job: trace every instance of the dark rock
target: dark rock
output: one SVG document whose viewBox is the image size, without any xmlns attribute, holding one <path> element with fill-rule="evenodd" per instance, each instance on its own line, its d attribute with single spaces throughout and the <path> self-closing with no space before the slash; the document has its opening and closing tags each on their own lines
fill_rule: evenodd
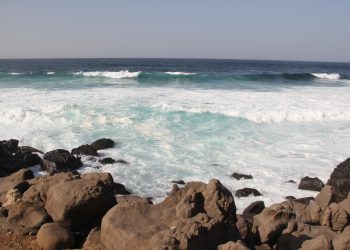
<svg viewBox="0 0 350 250">
<path fill-rule="evenodd" d="M 97 140 L 92 143 L 91 142 L 91 146 L 95 148 L 97 150 L 105 149 L 109 148 L 113 148 L 115 144 L 115 142 L 111 139 L 106 138 L 102 138 L 102 139 Z"/>
<path fill-rule="evenodd" d="M 244 210 L 242 216 L 247 220 L 252 223 L 253 221 L 253 216 L 254 216 L 262 212 L 265 207 L 265 205 L 263 201 L 256 201 L 251 204 L 246 208 Z"/>
<path fill-rule="evenodd" d="M 250 195 L 259 196 L 263 195 L 257 190 L 252 188 L 242 188 L 244 189 L 240 189 L 236 191 L 235 195 L 240 198 L 241 197 L 246 197 Z"/>
<path fill-rule="evenodd" d="M 116 160 L 112 159 L 114 158 L 107 157 L 106 158 L 100 159 L 99 162 L 104 165 L 108 164 L 112 164 L 116 163 Z"/>
<path fill-rule="evenodd" d="M 285 199 L 288 200 L 294 200 L 297 199 L 293 196 L 286 196 Z"/>
<path fill-rule="evenodd" d="M 297 183 L 293 180 L 289 180 L 289 181 L 286 182 L 288 183 Z"/>
<path fill-rule="evenodd" d="M 17 153 L 29 154 L 27 153 L 39 153 L 43 154 L 43 152 L 39 150 L 29 146 L 20 146 L 19 148 L 18 146 Z"/>
<path fill-rule="evenodd" d="M 315 191 L 321 191 L 321 190 L 324 186 L 323 182 L 318 178 L 316 177 L 312 178 L 307 176 L 303 178 L 302 178 L 298 187 L 298 189 L 308 190 Z"/>
<path fill-rule="evenodd" d="M 18 147 L 16 153 L 16 158 L 24 160 L 26 166 L 30 167 L 32 166 L 39 165 L 41 160 L 40 156 L 35 153 L 42 153 L 42 152 L 34 148 L 26 146 L 20 146 L 22 147 Z"/>
<path fill-rule="evenodd" d="M 13 188 L 19 190 L 19 192 L 23 194 L 23 193 L 29 189 L 30 185 L 27 181 L 22 181 L 24 182 L 21 182 L 14 186 Z"/>
<path fill-rule="evenodd" d="M 130 195 L 131 193 L 127 190 L 126 189 L 124 185 L 123 184 L 115 183 L 114 184 L 114 194 L 123 195 Z"/>
<path fill-rule="evenodd" d="M 291 234 L 282 234 L 278 239 L 276 247 L 276 250 L 293 250 L 300 249 L 304 241 L 311 239 L 311 238 L 305 235 L 304 235 L 297 237 Z"/>
<path fill-rule="evenodd" d="M 41 249 L 46 250 L 53 250 L 70 249 L 74 248 L 74 236 L 70 230 L 65 226 L 61 224 L 57 223 L 47 223 L 42 226 L 38 232 L 37 237 L 37 242 Z"/>
<path fill-rule="evenodd" d="M 237 173 L 234 173 L 230 176 L 233 178 L 237 180 L 244 179 L 251 179 L 253 178 L 252 175 L 241 174 Z"/>
<path fill-rule="evenodd" d="M 7 141 L 0 141 L 0 157 L 9 157 L 13 156 L 16 152 L 18 147 L 18 140 L 15 139 L 11 139 Z"/>
<path fill-rule="evenodd" d="M 182 180 L 177 180 L 179 181 L 171 181 L 171 183 L 174 183 L 179 185 L 183 185 L 186 183 Z"/>
<path fill-rule="evenodd" d="M 304 198 L 300 198 L 293 200 L 294 202 L 303 204 L 308 205 L 310 202 L 311 201 L 315 200 L 314 199 L 314 197 L 302 197 Z"/>
<path fill-rule="evenodd" d="M 9 175 L 20 170 L 27 167 L 24 160 L 22 159 L 15 158 L 14 156 L 11 156 L 11 158 L 0 158 L 0 177 L 8 176 Z"/>
<path fill-rule="evenodd" d="M 350 158 L 348 158 L 348 159 L 338 165 L 337 166 L 333 171 L 327 183 L 327 185 L 333 186 L 333 187 L 335 191 L 335 196 L 334 198 L 336 202 L 339 202 L 345 199 L 350 191 Z"/>
<path fill-rule="evenodd" d="M 0 207 L 0 218 L 8 217 L 8 209 L 4 208 L 5 207 Z"/>
<path fill-rule="evenodd" d="M 74 170 L 82 166 L 82 163 L 79 157 L 74 157 L 69 151 L 61 149 L 57 149 L 49 152 L 45 154 L 42 161 L 41 160 L 41 165 L 42 169 L 49 172 L 50 173 L 54 173 L 64 171 Z"/>
<path fill-rule="evenodd" d="M 90 145 L 86 144 L 87 145 L 82 145 L 76 148 L 72 149 L 71 153 L 77 155 L 83 155 L 98 156 L 98 154 L 96 148 Z"/>
<path fill-rule="evenodd" d="M 131 164 L 130 163 L 122 159 L 119 159 L 115 162 L 117 163 L 127 165 Z"/>
</svg>

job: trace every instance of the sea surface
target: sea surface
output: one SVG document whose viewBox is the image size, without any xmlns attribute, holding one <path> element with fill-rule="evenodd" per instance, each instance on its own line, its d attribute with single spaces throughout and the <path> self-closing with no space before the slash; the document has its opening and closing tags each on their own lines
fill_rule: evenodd
<svg viewBox="0 0 350 250">
<path fill-rule="evenodd" d="M 258 189 L 263 195 L 259 197 L 234 198 L 239 211 L 255 200 L 264 200 L 267 205 L 284 200 L 287 195 L 298 197 L 310 196 L 317 193 L 297 189 L 299 180 L 305 176 L 317 177 L 326 182 L 335 165 L 350 156 L 350 63 L 342 63 L 228 60 L 152 59 L 55 59 L 49 60 L 0 60 L 0 139 L 18 138 L 22 145 L 29 145 L 45 151 L 61 148 L 70 149 L 103 137 L 112 138 L 118 142 L 117 148 L 101 151 L 101 155 L 128 161 L 130 165 L 115 164 L 102 166 L 87 157 L 83 157 L 84 165 L 82 172 L 97 171 L 109 171 L 117 182 L 122 183 L 135 194 L 161 201 L 172 188 L 171 180 L 197 181 L 207 181 L 212 178 L 217 178 L 234 193 L 238 189 L 246 187 Z M 229 176 L 235 172 L 253 175 L 253 179 L 237 181 Z M 296 184 L 286 182 L 293 179 Z"/>
</svg>

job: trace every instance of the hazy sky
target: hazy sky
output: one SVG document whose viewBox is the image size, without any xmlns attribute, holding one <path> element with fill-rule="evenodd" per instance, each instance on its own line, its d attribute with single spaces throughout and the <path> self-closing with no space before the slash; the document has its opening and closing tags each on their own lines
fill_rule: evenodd
<svg viewBox="0 0 350 250">
<path fill-rule="evenodd" d="M 350 0 L 224 0 L 128 0 L 122 1 L 94 0 L 33 0 L 29 1 L 17 0 L 0 0 L 0 58 L 115 57 L 161 57 L 206 58 L 267 59 L 316 60 L 327 61 L 350 61 Z"/>
</svg>

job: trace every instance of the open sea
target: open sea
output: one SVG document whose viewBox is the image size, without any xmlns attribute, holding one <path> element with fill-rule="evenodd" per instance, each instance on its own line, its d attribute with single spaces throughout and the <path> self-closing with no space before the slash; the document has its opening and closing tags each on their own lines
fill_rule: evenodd
<svg viewBox="0 0 350 250">
<path fill-rule="evenodd" d="M 35 147 L 45 152 L 58 148 L 71 149 L 103 137 L 112 138 L 118 142 L 117 148 L 101 151 L 101 155 L 128 161 L 130 165 L 113 164 L 103 166 L 85 157 L 82 172 L 97 171 L 109 171 L 117 182 L 122 183 L 135 194 L 161 201 L 172 188 L 171 180 L 197 181 L 207 181 L 212 178 L 218 178 L 232 192 L 244 187 L 257 188 L 263 195 L 259 197 L 234 198 L 239 211 L 255 200 L 264 200 L 267 205 L 284 200 L 284 196 L 291 195 L 296 197 L 315 196 L 315 192 L 298 190 L 297 185 L 303 176 L 319 177 L 325 183 L 336 164 L 350 156 L 350 63 L 291 62 L 281 61 L 166 59 L 59 59 L 39 60 L 0 60 L 0 139 L 18 138 L 21 144 Z M 237 181 L 229 176 L 235 172 L 253 175 L 253 179 Z M 296 184 L 286 182 L 293 179 Z"/>
</svg>

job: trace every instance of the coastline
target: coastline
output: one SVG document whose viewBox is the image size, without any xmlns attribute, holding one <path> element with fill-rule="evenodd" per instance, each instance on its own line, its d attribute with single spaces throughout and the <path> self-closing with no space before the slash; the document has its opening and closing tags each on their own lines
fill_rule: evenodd
<svg viewBox="0 0 350 250">
<path fill-rule="evenodd" d="M 44 153 L 29 146 L 18 146 L 18 140 L 1 141 L 0 154 L 1 177 L 0 181 L 1 215 L 1 229 L 4 242 L 3 249 L 19 249 L 23 246 L 32 249 L 58 249 L 63 246 L 67 248 L 100 249 L 243 249 L 318 249 L 345 249 L 350 246 L 350 195 L 350 160 L 345 161 L 336 167 L 325 186 L 316 178 L 303 178 L 298 187 L 321 192 L 315 197 L 296 199 L 288 194 L 286 201 L 266 207 L 263 201 L 259 201 L 259 190 L 242 188 L 233 195 L 219 180 L 212 179 L 209 183 L 195 182 L 185 183 L 181 180 L 174 180 L 173 188 L 164 201 L 155 204 L 149 199 L 132 195 L 123 184 L 115 183 L 109 173 L 77 173 L 82 164 L 80 156 L 98 157 L 98 150 L 115 147 L 115 141 L 104 138 L 76 148 L 70 152 L 65 150 L 55 150 Z M 237 213 L 235 202 L 240 196 L 256 195 L 256 200 L 241 213 Z M 117 160 L 107 157 L 96 158 L 101 164 L 118 163 L 126 165 L 130 163 L 122 159 Z M 50 174 L 36 178 L 29 168 L 38 165 Z M 232 177 L 237 181 L 253 178 L 242 173 L 234 173 Z M 11 245 L 14 240 L 18 245 Z"/>
</svg>

